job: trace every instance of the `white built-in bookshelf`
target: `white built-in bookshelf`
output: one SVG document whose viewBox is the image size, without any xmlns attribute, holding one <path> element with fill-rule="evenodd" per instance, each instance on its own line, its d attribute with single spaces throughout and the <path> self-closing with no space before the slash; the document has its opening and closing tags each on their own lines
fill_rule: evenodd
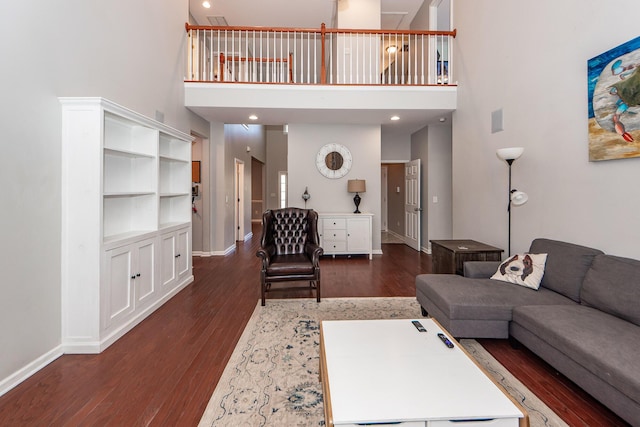
<svg viewBox="0 0 640 427">
<path fill-rule="evenodd" d="M 69 353 L 99 353 L 193 280 L 191 258 L 191 136 L 102 98 L 60 98 L 62 109 L 62 285 L 63 348 Z"/>
</svg>

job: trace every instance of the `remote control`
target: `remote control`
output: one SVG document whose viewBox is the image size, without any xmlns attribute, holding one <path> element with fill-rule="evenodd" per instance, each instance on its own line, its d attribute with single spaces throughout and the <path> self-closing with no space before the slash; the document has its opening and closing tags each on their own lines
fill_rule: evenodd
<svg viewBox="0 0 640 427">
<path fill-rule="evenodd" d="M 448 348 L 453 348 L 454 346 L 452 342 L 443 334 L 442 333 L 438 333 L 437 335 Z"/>
<path fill-rule="evenodd" d="M 427 331 L 419 321 L 415 320 L 411 323 L 416 327 L 419 332 L 427 332 Z"/>
</svg>

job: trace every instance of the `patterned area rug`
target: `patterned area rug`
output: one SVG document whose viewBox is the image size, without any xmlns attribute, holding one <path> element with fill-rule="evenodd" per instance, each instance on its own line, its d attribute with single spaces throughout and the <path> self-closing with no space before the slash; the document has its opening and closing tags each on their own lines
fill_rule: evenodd
<svg viewBox="0 0 640 427">
<path fill-rule="evenodd" d="M 319 304 L 313 299 L 268 300 L 265 307 L 260 306 L 259 302 L 240 339 L 230 359 L 204 413 L 199 426 L 325 426 L 322 399 L 322 388 L 318 378 L 319 344 L 319 329 L 321 320 L 409 318 L 421 318 L 420 308 L 415 298 L 326 298 Z M 529 412 L 532 427 L 541 426 L 565 426 L 567 425 L 512 375 L 474 340 L 463 340 L 462 344 Z"/>
</svg>

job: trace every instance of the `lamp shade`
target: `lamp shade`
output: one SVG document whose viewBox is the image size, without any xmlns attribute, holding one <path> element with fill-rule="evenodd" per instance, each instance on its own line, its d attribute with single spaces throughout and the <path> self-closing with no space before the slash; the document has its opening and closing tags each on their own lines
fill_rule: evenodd
<svg viewBox="0 0 640 427">
<path fill-rule="evenodd" d="M 511 147 L 507 148 L 501 148 L 497 150 L 497 156 L 503 160 L 513 160 L 517 159 L 523 154 L 524 148 L 522 147 Z"/>
<path fill-rule="evenodd" d="M 353 193 L 367 192 L 366 191 L 366 181 L 364 180 L 360 180 L 356 179 L 354 180 L 348 180 L 348 192 Z"/>
<path fill-rule="evenodd" d="M 522 205 L 528 201 L 528 195 L 525 193 L 521 191 L 513 190 L 511 194 L 511 202 L 516 206 Z"/>
</svg>

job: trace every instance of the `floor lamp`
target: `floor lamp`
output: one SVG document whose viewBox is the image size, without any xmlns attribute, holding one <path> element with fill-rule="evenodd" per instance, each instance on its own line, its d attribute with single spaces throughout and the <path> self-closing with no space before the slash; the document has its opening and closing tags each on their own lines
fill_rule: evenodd
<svg viewBox="0 0 640 427">
<path fill-rule="evenodd" d="M 502 148 L 497 150 L 497 154 L 499 158 L 507 162 L 508 166 L 508 205 L 507 209 L 508 213 L 508 256 L 511 256 L 511 252 L 510 248 L 511 242 L 511 205 L 519 206 L 527 202 L 528 198 L 527 194 L 512 188 L 511 175 L 511 169 L 513 162 L 523 154 L 524 148 L 522 147 L 511 147 L 509 148 Z"/>
</svg>

